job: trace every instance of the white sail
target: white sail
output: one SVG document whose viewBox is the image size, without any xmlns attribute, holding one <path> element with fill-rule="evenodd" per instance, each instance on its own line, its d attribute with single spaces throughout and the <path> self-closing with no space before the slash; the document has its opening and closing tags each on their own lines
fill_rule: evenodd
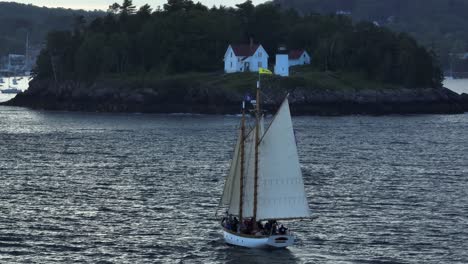
<svg viewBox="0 0 468 264">
<path fill-rule="evenodd" d="M 247 134 L 244 143 L 244 169 L 243 192 L 243 217 L 253 217 L 254 206 L 255 174 L 255 129 L 246 132 Z M 228 214 L 239 215 L 240 201 L 240 176 L 241 168 L 240 164 L 241 160 L 240 139 L 240 135 L 236 145 L 233 159 L 231 163 L 231 167 L 225 183 L 223 195 L 220 204 L 229 206 L 228 210 Z M 264 122 L 262 117 L 260 124 L 260 129 L 259 134 L 263 136 L 263 124 Z"/>
<path fill-rule="evenodd" d="M 240 164 L 241 160 L 240 155 L 240 151 L 241 135 L 239 134 L 231 164 L 230 170 L 225 182 L 223 194 L 222 198 L 219 205 L 229 205 L 230 209 L 229 208 L 229 213 L 234 214 L 236 213 L 230 211 L 235 208 L 235 206 L 239 207 L 240 191 Z"/>
<path fill-rule="evenodd" d="M 281 106 L 277 114 L 261 140 L 259 147 L 259 168 L 257 220 L 303 218 L 310 217 L 310 212 L 304 187 L 298 156 L 289 107 L 287 98 Z"/>
<path fill-rule="evenodd" d="M 247 135 L 244 145 L 245 147 L 244 151 L 245 155 L 245 161 L 244 165 L 245 169 L 244 173 L 243 190 L 243 217 L 253 217 L 254 201 L 254 190 L 255 158 L 255 128 Z"/>
</svg>

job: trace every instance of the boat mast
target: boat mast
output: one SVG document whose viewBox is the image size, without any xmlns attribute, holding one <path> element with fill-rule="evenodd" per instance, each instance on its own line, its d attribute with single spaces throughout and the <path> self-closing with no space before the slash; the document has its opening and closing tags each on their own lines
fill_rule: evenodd
<svg viewBox="0 0 468 264">
<path fill-rule="evenodd" d="M 254 185 L 254 212 L 253 210 L 254 227 L 256 228 L 257 205 L 258 187 L 258 178 L 259 156 L 259 134 L 261 109 L 260 104 L 260 71 L 259 73 L 259 78 L 257 83 L 256 100 L 256 119 L 255 140 L 255 164 Z"/>
<path fill-rule="evenodd" d="M 244 166 L 245 154 L 244 150 L 245 130 L 245 101 L 243 101 L 242 104 L 242 109 L 241 130 L 241 137 L 240 148 L 241 152 L 240 177 L 240 193 L 239 214 L 239 220 L 241 224 L 243 221 L 243 202 L 244 174 Z"/>
</svg>

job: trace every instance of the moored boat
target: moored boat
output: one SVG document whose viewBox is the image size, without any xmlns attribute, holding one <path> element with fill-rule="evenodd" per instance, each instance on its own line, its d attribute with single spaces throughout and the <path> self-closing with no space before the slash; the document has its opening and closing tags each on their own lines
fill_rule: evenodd
<svg viewBox="0 0 468 264">
<path fill-rule="evenodd" d="M 13 88 L 6 88 L 8 89 L 4 89 L 0 90 L 3 94 L 17 94 L 23 91 L 19 90 L 21 89 Z"/>
</svg>

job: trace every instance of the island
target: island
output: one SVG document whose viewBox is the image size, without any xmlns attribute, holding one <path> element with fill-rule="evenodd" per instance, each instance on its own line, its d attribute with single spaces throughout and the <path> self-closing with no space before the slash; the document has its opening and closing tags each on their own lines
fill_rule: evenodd
<svg viewBox="0 0 468 264">
<path fill-rule="evenodd" d="M 420 45 L 407 34 L 394 32 L 369 22 L 354 23 L 349 17 L 342 15 L 299 14 L 291 9 L 283 9 L 272 2 L 254 6 L 250 0 L 231 8 L 221 6 L 210 8 L 188 0 L 170 0 L 154 12 L 148 4 L 137 9 L 130 0 L 126 0 L 121 4 L 110 5 L 107 15 L 88 22 L 84 20 L 76 24 L 73 30 L 50 32 L 45 46 L 38 58 L 29 89 L 3 104 L 50 110 L 120 112 L 234 114 L 239 112 L 241 103 L 248 94 L 254 94 L 258 77 L 258 70 L 240 68 L 243 72 L 227 72 L 223 67 L 228 46 L 232 43 L 260 43 L 272 58 L 278 51 L 278 47 L 307 50 L 311 57 L 310 64 L 291 66 L 288 76 L 270 75 L 262 76 L 262 93 L 265 109 L 275 110 L 285 96 L 289 93 L 292 113 L 298 115 L 312 114 L 316 115 L 379 114 L 462 113 L 468 111 L 468 98 L 442 87 L 443 76 L 435 53 Z M 271 58 L 265 67 L 273 70 L 275 61 Z"/>
</svg>

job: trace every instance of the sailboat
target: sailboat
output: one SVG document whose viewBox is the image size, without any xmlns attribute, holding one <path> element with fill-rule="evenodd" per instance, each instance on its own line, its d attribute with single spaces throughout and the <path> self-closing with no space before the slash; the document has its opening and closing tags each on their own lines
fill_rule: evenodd
<svg viewBox="0 0 468 264">
<path fill-rule="evenodd" d="M 14 87 L 10 87 L 10 82 L 9 80 L 11 79 L 8 79 L 8 88 L 0 90 L 2 92 L 0 93 L 7 94 L 17 94 L 21 92 L 23 92 L 19 89 Z"/>
<path fill-rule="evenodd" d="M 221 223 L 224 239 L 227 244 L 251 248 L 283 248 L 293 245 L 295 241 L 295 235 L 277 222 L 281 220 L 289 220 L 302 219 L 311 217 L 299 162 L 289 105 L 287 95 L 278 111 L 269 125 L 265 128 L 260 98 L 260 74 L 259 77 L 256 100 L 253 101 L 255 118 L 255 124 L 249 129 L 246 124 L 245 100 L 242 104 L 242 116 L 239 134 L 229 172 L 226 178 L 222 197 L 219 205 L 227 210 Z"/>
</svg>

